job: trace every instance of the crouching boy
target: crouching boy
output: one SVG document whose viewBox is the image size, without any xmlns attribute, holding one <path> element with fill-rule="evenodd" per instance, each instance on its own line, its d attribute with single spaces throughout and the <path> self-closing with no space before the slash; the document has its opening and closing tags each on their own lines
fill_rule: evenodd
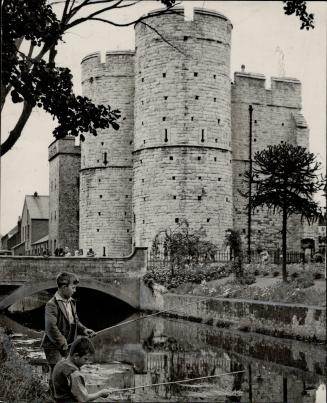
<svg viewBox="0 0 327 403">
<path fill-rule="evenodd" d="M 110 391 L 107 389 L 103 389 L 97 392 L 90 394 L 88 392 L 85 385 L 85 381 L 80 369 L 86 363 L 90 362 L 91 357 L 95 352 L 94 347 L 90 340 L 86 337 L 80 337 L 73 342 L 68 357 L 58 362 L 54 368 L 52 376 L 52 380 L 54 389 L 54 395 L 56 403 L 87 402 L 98 399 L 100 397 L 107 397 Z"/>
</svg>

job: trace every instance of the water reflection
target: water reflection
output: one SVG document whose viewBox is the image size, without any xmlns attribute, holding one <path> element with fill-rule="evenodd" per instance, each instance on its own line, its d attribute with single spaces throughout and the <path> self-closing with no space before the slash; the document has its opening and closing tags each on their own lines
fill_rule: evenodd
<svg viewBox="0 0 327 403">
<path fill-rule="evenodd" d="M 106 401 L 120 400 L 140 402 L 151 401 L 182 401 L 243 402 L 257 402 L 322 403 L 326 401 L 326 352 L 323 346 L 288 340 L 283 340 L 270 337 L 215 328 L 211 326 L 180 320 L 156 317 L 139 321 L 104 331 L 94 338 L 96 350 L 95 364 L 83 368 L 90 390 L 94 391 L 104 386 L 136 389 L 115 394 Z M 188 378 L 208 377 L 210 378 L 182 384 L 164 384 Z M 139 386 L 161 384 L 157 386 L 140 388 Z"/>
</svg>

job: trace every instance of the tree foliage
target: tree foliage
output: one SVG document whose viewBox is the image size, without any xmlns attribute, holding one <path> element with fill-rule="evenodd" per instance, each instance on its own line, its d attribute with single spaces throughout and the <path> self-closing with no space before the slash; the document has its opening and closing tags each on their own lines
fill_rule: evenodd
<svg viewBox="0 0 327 403">
<path fill-rule="evenodd" d="M 321 164 L 316 160 L 316 156 L 305 148 L 298 146 L 294 146 L 287 143 L 277 145 L 271 146 L 266 149 L 255 153 L 252 178 L 248 171 L 245 175 L 248 181 L 252 180 L 254 194 L 251 196 L 250 205 L 253 210 L 259 207 L 265 206 L 274 213 L 280 213 L 282 217 L 283 271 L 283 279 L 286 280 L 287 276 L 286 268 L 287 232 L 287 220 L 291 215 L 296 214 L 300 215 L 302 220 L 306 220 L 310 223 L 316 220 L 321 213 L 318 203 L 313 199 L 315 194 L 323 188 L 324 180 L 317 175 Z M 248 193 L 242 196 L 249 197 Z"/>
<path fill-rule="evenodd" d="M 3 0 L 1 8 L 2 14 L 2 66 L 1 89 L 1 110 L 9 94 L 13 103 L 23 103 L 22 111 L 8 137 L 1 146 L 1 156 L 7 153 L 14 145 L 19 138 L 33 110 L 36 106 L 43 109 L 57 119 L 58 124 L 53 133 L 56 138 L 61 138 L 67 135 L 80 136 L 84 139 L 83 133 L 97 134 L 98 129 L 111 128 L 119 130 L 120 111 L 112 109 L 109 105 L 94 105 L 88 97 L 76 96 L 73 91 L 72 76 L 68 68 L 56 65 L 57 46 L 68 30 L 87 21 L 98 21 L 116 26 L 128 26 L 146 20 L 147 16 L 122 23 L 117 23 L 110 17 L 111 13 L 136 5 L 140 1 L 128 2 L 121 0 L 62 0 L 51 4 L 61 4 L 61 17 L 59 18 L 47 0 Z M 160 0 L 166 6 L 161 13 L 170 12 L 176 0 Z"/>
<path fill-rule="evenodd" d="M 151 253 L 154 258 L 159 257 L 169 260 L 172 266 L 172 271 L 174 266 L 178 266 L 179 267 L 195 263 L 197 263 L 202 260 L 214 260 L 217 249 L 216 245 L 203 239 L 206 235 L 205 231 L 201 228 L 197 230 L 192 230 L 187 220 L 183 219 L 176 228 L 173 229 L 169 228 L 159 232 L 155 237 L 152 244 Z"/>
<path fill-rule="evenodd" d="M 307 2 L 303 0 L 283 0 L 285 13 L 286 15 L 290 15 L 294 14 L 299 17 L 300 21 L 301 21 L 301 25 L 300 29 L 304 29 L 309 30 L 310 28 L 314 29 L 314 14 L 310 13 L 308 13 L 307 8 Z"/>
</svg>

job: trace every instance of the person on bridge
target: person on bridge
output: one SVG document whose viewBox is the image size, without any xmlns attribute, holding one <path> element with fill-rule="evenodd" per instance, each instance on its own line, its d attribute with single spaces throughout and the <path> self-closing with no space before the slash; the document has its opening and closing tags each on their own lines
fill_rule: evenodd
<svg viewBox="0 0 327 403">
<path fill-rule="evenodd" d="M 45 333 L 40 346 L 43 347 L 50 370 L 50 375 L 49 382 L 50 390 L 53 394 L 53 385 L 51 380 L 53 369 L 56 363 L 68 354 L 69 347 L 76 338 L 78 334 L 88 336 L 94 336 L 95 332 L 81 324 L 77 316 L 75 300 L 72 297 L 76 290 L 79 280 L 73 273 L 63 272 L 58 275 L 56 280 L 58 289 L 54 296 L 47 302 L 45 309 Z"/>
<path fill-rule="evenodd" d="M 83 374 L 79 371 L 84 364 L 88 363 L 95 352 L 94 347 L 90 340 L 85 337 L 80 337 L 72 343 L 68 358 L 64 359 L 57 363 L 53 371 L 53 375 L 52 377 L 54 389 L 54 396 L 57 403 L 85 402 L 93 401 L 101 397 L 106 397 L 110 394 L 110 389 L 102 389 L 94 393 L 88 393 L 85 384 L 85 380 Z"/>
</svg>

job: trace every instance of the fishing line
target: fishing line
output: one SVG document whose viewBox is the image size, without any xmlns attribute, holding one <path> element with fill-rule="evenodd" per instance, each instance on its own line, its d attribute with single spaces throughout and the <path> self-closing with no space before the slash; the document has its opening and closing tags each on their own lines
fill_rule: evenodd
<svg viewBox="0 0 327 403">
<path fill-rule="evenodd" d="M 165 313 L 180 313 L 180 312 L 169 309 L 159 311 L 152 314 L 140 317 L 123 322 L 117 324 L 101 330 L 95 333 L 97 334 L 94 335 L 90 337 L 94 337 L 102 333 L 115 328 L 118 327 L 141 320 L 156 316 Z M 212 295 L 211 297 L 208 297 L 194 301 L 192 301 L 189 303 L 184 305 L 184 307 L 188 306 L 192 304 L 202 302 L 207 300 L 212 299 Z M 215 298 L 225 297 L 223 296 L 225 295 L 221 295 L 214 297 Z"/>
<path fill-rule="evenodd" d="M 240 371 L 237 371 L 214 375 L 200 377 L 194 378 L 190 378 L 181 380 L 164 382 L 160 383 L 150 384 L 133 387 L 118 389 L 110 389 L 110 393 L 113 393 L 126 391 L 139 389 L 153 387 L 157 386 L 173 384 L 184 383 L 193 381 L 197 380 L 201 380 L 211 378 L 215 378 L 228 375 L 232 375 L 236 374 L 243 373 L 246 371 L 244 370 Z"/>
</svg>

